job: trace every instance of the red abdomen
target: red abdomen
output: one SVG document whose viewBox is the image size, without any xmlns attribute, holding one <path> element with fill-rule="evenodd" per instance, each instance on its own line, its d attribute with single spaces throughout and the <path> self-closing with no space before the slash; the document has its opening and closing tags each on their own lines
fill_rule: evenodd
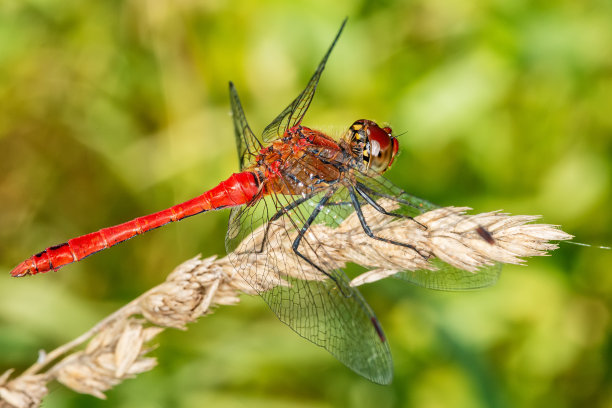
<svg viewBox="0 0 612 408">
<path fill-rule="evenodd" d="M 24 261 L 11 271 L 11 275 L 16 277 L 40 273 L 58 269 L 67 264 L 78 261 L 94 253 L 171 222 L 177 221 L 190 216 L 207 211 L 246 204 L 258 194 L 260 182 L 254 173 L 248 172 L 234 174 L 214 188 L 195 198 L 161 211 L 126 222 L 122 224 L 102 229 L 95 232 L 71 239 L 64 243 L 50 247 Z"/>
</svg>

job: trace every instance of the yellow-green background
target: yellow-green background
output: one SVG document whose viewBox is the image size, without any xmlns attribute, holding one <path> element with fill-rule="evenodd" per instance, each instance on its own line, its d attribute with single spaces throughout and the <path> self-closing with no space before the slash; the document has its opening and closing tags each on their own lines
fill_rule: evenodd
<svg viewBox="0 0 612 408">
<path fill-rule="evenodd" d="M 205 214 L 151 233 L 55 273 L 28 279 L 9 279 L 8 271 L 27 256 L 72 237 L 160 209 L 199 194 L 238 169 L 226 82 L 235 81 L 253 130 L 259 131 L 302 90 L 345 16 L 350 19 L 324 74 L 305 124 L 339 132 L 360 117 L 388 123 L 400 134 L 401 153 L 388 176 L 407 191 L 442 205 L 468 205 L 479 211 L 502 209 L 517 214 L 543 214 L 545 222 L 560 224 L 580 242 L 611 244 L 612 72 L 612 4 L 608 1 L 341 1 L 153 0 L 149 1 L 3 0 L 0 4 L 0 369 L 23 369 L 35 360 L 39 349 L 50 350 L 82 333 L 103 317 L 163 279 L 174 266 L 198 253 L 222 255 L 228 211 Z M 442 293 L 416 288 L 392 279 L 363 289 L 387 332 L 395 363 L 395 378 L 392 386 L 374 386 L 278 322 L 259 298 L 246 298 L 236 307 L 224 307 L 181 332 L 172 330 L 157 338 L 159 367 L 109 391 L 107 403 L 53 385 L 45 407 L 171 407 L 305 406 L 529 407 L 612 406 L 612 338 L 609 326 L 612 297 L 612 251 L 564 245 L 550 257 L 530 260 L 527 267 L 505 267 L 500 282 L 491 289 L 466 293 Z"/>
</svg>

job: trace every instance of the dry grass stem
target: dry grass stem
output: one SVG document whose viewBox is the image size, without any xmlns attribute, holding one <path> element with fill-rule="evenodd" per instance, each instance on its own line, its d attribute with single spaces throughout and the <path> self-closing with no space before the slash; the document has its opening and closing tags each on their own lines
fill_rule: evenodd
<svg viewBox="0 0 612 408">
<path fill-rule="evenodd" d="M 227 257 L 219 259 L 215 257 L 202 259 L 198 256 L 181 264 L 167 277 L 166 281 L 143 294 L 109 316 L 81 336 L 45 355 L 22 374 L 12 379 L 13 370 L 6 371 L 0 378 L 0 407 L 37 407 L 48 393 L 47 384 L 54 379 L 75 391 L 103 398 L 105 391 L 125 380 L 156 367 L 156 358 L 146 356 L 154 348 L 147 344 L 167 327 L 185 329 L 187 324 L 211 312 L 215 306 L 237 304 L 241 293 L 256 294 L 255 290 L 238 275 Z M 550 241 L 568 240 L 573 237 L 552 225 L 531 224 L 538 216 L 512 216 L 499 212 L 465 215 L 466 208 L 445 207 L 425 213 L 415 218 L 424 228 L 408 218 L 393 221 L 369 207 L 363 210 L 375 234 L 386 238 L 412 243 L 420 252 L 374 240 L 365 235 L 355 214 L 348 216 L 337 229 L 315 224 L 310 231 L 319 238 L 316 242 L 319 246 L 306 249 L 306 254 L 324 256 L 326 264 L 341 267 L 348 263 L 361 264 L 370 270 L 351 281 L 355 286 L 389 277 L 400 271 L 426 269 L 435 273 L 436 268 L 423 257 L 438 258 L 453 266 L 477 274 L 479 268 L 496 263 L 522 264 L 524 257 L 545 255 L 558 246 Z M 283 248 L 275 248 L 270 254 L 282 255 L 291 251 L 291 240 L 277 243 Z M 301 269 L 306 275 L 301 275 L 302 279 L 322 279 L 321 274 L 314 270 Z M 494 238 L 495 244 L 489 243 L 475 230 L 483 226 Z M 245 253 L 243 262 L 260 262 L 258 271 L 265 271 L 266 265 L 259 256 L 252 259 Z M 280 283 L 261 281 L 261 289 Z M 300 269 L 287 266 L 286 277 Z M 261 228 L 253 234 L 255 239 L 260 239 L 263 235 Z M 271 227 L 271 233 L 284 226 L 279 224 Z M 292 262 L 288 256 L 284 262 Z"/>
</svg>

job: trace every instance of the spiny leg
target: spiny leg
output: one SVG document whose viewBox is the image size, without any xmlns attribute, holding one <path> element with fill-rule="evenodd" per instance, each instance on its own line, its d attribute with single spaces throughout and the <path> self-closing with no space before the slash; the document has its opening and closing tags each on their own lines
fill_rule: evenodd
<svg viewBox="0 0 612 408">
<path fill-rule="evenodd" d="M 397 202 L 401 204 L 407 205 L 420 210 L 420 208 L 409 201 L 390 195 L 378 192 L 368 187 L 361 183 L 357 182 L 355 187 L 360 195 L 378 211 L 386 215 L 395 216 L 399 216 L 411 219 L 425 229 L 427 229 L 427 227 L 409 216 L 386 211 L 379 205 L 374 205 L 373 202 L 376 202 L 367 194 L 371 194 Z M 476 229 L 476 231 L 483 240 L 492 245 L 495 245 L 495 240 L 490 232 L 484 227 L 479 225 Z"/>
<path fill-rule="evenodd" d="M 349 201 L 336 201 L 332 202 L 327 202 L 325 205 L 325 207 L 344 206 L 352 206 L 352 203 Z"/>
<path fill-rule="evenodd" d="M 425 230 L 427 230 L 427 227 L 410 216 L 393 212 L 389 212 L 380 205 L 371 197 L 370 197 L 366 191 L 362 190 L 363 185 L 359 184 L 355 186 L 355 190 L 359 193 L 359 195 L 365 199 L 367 203 L 371 205 L 374 209 L 381 213 L 385 215 L 392 216 L 400 218 L 409 219 L 417 224 Z"/>
<path fill-rule="evenodd" d="M 269 230 L 271 223 L 306 201 L 312 198 L 314 194 L 310 194 L 299 199 L 284 207 L 275 213 L 270 219 L 267 224 L 261 246 L 257 253 L 262 253 L 266 242 L 268 237 Z M 348 201 L 337 201 L 335 202 L 327 202 L 323 205 L 326 207 L 341 206 L 345 206 L 352 205 L 352 203 Z"/>
<path fill-rule="evenodd" d="M 423 259 L 428 260 L 429 258 L 428 256 L 423 254 L 413 245 L 381 237 L 374 234 L 369 226 L 366 221 L 361 208 L 361 205 L 358 200 L 354 190 L 350 188 L 349 192 L 352 202 L 353 206 L 355 210 L 362 227 L 365 233 L 371 238 L 387 243 L 404 247 L 411 249 L 421 256 Z"/>
<path fill-rule="evenodd" d="M 402 199 L 394 195 L 387 194 L 376 191 L 362 183 L 356 182 L 356 187 L 367 193 L 391 200 L 411 207 L 416 209 L 422 212 L 422 208 L 407 200 Z"/>
<path fill-rule="evenodd" d="M 335 193 L 334 188 L 326 193 L 324 197 L 318 203 L 298 233 L 298 235 L 291 246 L 295 254 L 317 270 L 325 275 L 333 281 L 344 296 L 348 297 L 351 294 L 347 294 L 339 283 L 337 278 L 324 270 L 299 251 L 299 246 L 305 234 L 321 211 L 326 205 L 331 196 Z"/>
<path fill-rule="evenodd" d="M 306 201 L 312 198 L 313 194 L 307 195 L 300 198 L 292 202 L 279 210 L 271 217 L 267 223 L 261 245 L 257 253 L 262 253 L 267 240 L 270 227 L 272 223 Z"/>
</svg>

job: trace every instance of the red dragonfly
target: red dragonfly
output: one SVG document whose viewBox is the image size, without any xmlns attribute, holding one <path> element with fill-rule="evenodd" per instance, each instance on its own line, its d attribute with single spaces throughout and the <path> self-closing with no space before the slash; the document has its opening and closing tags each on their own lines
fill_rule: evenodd
<svg viewBox="0 0 612 408">
<path fill-rule="evenodd" d="M 425 258 L 430 256 L 420 252 L 413 243 L 390 240 L 374 234 L 361 208 L 368 205 L 390 220 L 414 217 L 437 206 L 408 194 L 381 176 L 391 166 L 400 146 L 390 127 L 382 127 L 370 120 L 356 120 L 338 142 L 320 131 L 303 126 L 302 121 L 311 102 L 324 67 L 345 25 L 346 19 L 306 87 L 295 100 L 266 127 L 261 137 L 257 137 L 249 127 L 233 83 L 229 87 L 241 171 L 196 198 L 161 211 L 75 238 L 48 248 L 19 264 L 10 274 L 17 277 L 55 270 L 155 228 L 207 211 L 232 207 L 225 246 L 238 272 L 263 298 L 278 317 L 300 335 L 325 349 L 354 371 L 377 383 L 388 384 L 392 377 L 392 361 L 387 341 L 377 318 L 358 290 L 350 285 L 346 274 L 335 264 L 311 226 L 318 224 L 335 227 L 350 214 L 356 213 L 364 233 L 372 239 L 403 247 L 408 251 L 415 251 Z M 418 271 L 400 272 L 397 276 L 421 286 L 444 290 L 461 290 L 487 286 L 497 281 L 499 269 L 496 265 L 475 274 L 460 270 L 438 261 L 438 272 Z M 392 200 L 396 208 L 389 212 L 378 202 L 382 199 Z M 292 253 L 280 253 L 279 242 L 291 242 Z M 492 237 L 482 227 L 478 234 L 491 243 Z"/>
</svg>

